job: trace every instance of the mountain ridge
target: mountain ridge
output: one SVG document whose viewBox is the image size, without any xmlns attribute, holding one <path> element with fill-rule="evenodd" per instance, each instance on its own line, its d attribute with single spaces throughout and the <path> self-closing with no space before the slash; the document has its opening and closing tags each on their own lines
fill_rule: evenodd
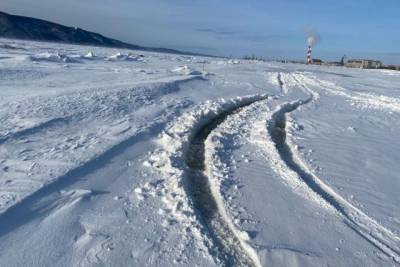
<svg viewBox="0 0 400 267">
<path fill-rule="evenodd" d="M 0 37 L 3 38 L 28 40 L 37 41 L 43 41 L 82 45 L 86 45 L 106 47 L 121 48 L 146 51 L 168 53 L 194 55 L 202 55 L 200 54 L 166 48 L 145 47 L 120 41 L 116 39 L 110 38 L 98 33 L 87 31 L 78 27 L 71 27 L 41 19 L 30 17 L 10 14 L 0 11 Z"/>
</svg>

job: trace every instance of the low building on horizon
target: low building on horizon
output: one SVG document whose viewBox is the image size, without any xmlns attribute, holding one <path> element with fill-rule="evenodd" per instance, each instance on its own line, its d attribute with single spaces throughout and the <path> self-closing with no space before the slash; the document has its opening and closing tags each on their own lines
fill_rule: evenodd
<svg viewBox="0 0 400 267">
<path fill-rule="evenodd" d="M 333 62 L 323 62 L 323 64 L 321 65 L 328 66 L 342 66 L 344 65 L 340 62 L 335 62 L 331 61 Z"/>
<path fill-rule="evenodd" d="M 311 59 L 311 63 L 308 64 L 312 64 L 317 65 L 322 65 L 323 63 L 324 62 L 320 59 Z"/>
<path fill-rule="evenodd" d="M 382 67 L 382 61 L 363 59 L 349 59 L 345 64 L 346 67 L 354 68 L 371 69 L 377 69 Z"/>
<path fill-rule="evenodd" d="M 384 65 L 380 68 L 384 69 L 393 70 L 400 71 L 400 65 Z"/>
</svg>

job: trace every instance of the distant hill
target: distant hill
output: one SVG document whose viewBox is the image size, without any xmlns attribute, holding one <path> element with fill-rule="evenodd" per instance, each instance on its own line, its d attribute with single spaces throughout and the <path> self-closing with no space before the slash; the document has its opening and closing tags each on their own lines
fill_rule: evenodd
<svg viewBox="0 0 400 267">
<path fill-rule="evenodd" d="M 140 46 L 126 43 L 106 37 L 97 33 L 91 32 L 75 27 L 69 27 L 62 25 L 39 19 L 28 17 L 13 15 L 8 14 L 0 11 L 0 37 L 7 38 L 28 40 L 41 41 L 56 42 L 72 44 L 98 46 L 120 48 L 169 53 L 198 55 L 194 53 L 185 52 L 164 48 L 153 48 Z"/>
</svg>

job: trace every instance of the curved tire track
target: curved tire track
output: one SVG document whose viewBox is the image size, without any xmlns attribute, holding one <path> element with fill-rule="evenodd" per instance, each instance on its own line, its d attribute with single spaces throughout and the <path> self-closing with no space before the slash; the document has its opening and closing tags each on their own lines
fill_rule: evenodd
<svg viewBox="0 0 400 267">
<path fill-rule="evenodd" d="M 197 131 L 191 140 L 188 149 L 185 160 L 186 164 L 189 168 L 185 174 L 187 181 L 185 189 L 190 197 L 197 212 L 198 219 L 206 229 L 210 237 L 214 242 L 217 248 L 216 257 L 218 257 L 225 266 L 260 266 L 259 260 L 254 255 L 250 255 L 248 246 L 239 236 L 237 231 L 227 217 L 224 208 L 218 204 L 217 196 L 213 193 L 209 179 L 205 173 L 205 142 L 210 133 L 222 123 L 231 115 L 239 112 L 245 107 L 259 101 L 265 100 L 267 97 L 262 99 L 240 105 L 230 110 L 226 110 Z"/>
<path fill-rule="evenodd" d="M 334 191 L 331 187 L 310 171 L 308 169 L 294 153 L 286 138 L 286 120 L 287 114 L 294 111 L 299 107 L 312 101 L 312 96 L 308 100 L 304 101 L 299 100 L 291 103 L 287 103 L 283 105 L 272 115 L 272 119 L 268 122 L 267 129 L 276 147 L 283 162 L 301 178 L 305 182 L 308 187 L 338 211 L 343 217 L 345 223 L 362 237 L 378 249 L 398 263 L 400 263 L 400 238 L 360 210 Z"/>
</svg>

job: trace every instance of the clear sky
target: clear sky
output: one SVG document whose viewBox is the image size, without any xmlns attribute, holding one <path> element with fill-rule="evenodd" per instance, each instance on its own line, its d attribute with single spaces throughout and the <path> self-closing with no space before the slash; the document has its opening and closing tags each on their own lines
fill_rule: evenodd
<svg viewBox="0 0 400 267">
<path fill-rule="evenodd" d="M 314 56 L 326 60 L 339 60 L 344 53 L 351 58 L 359 57 L 380 59 L 387 63 L 400 64 L 400 0 L 273 0 L 205 0 L 201 1 L 193 0 L 0 0 L 0 10 L 15 14 L 37 17 L 72 26 L 77 26 L 128 42 L 141 45 L 172 48 L 196 52 L 228 56 L 258 55 L 270 59 L 304 59 L 306 44 L 305 28 L 320 34 L 321 40 L 314 50 Z"/>
</svg>

